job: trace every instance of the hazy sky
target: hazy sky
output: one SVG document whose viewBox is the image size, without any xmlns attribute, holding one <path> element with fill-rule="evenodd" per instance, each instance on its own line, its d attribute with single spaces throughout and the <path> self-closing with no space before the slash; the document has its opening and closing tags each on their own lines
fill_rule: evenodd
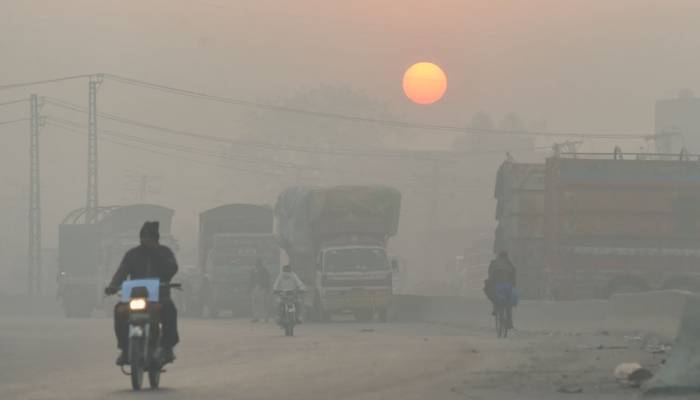
<svg viewBox="0 0 700 400">
<path fill-rule="evenodd" d="M 550 129 L 580 132 L 652 132 L 653 104 L 656 98 L 674 96 L 681 87 L 700 89 L 700 3 L 696 0 L 512 0 L 445 1 L 387 0 L 328 1 L 206 0 L 2 0 L 0 19 L 0 84 L 83 73 L 107 72 L 239 98 L 270 101 L 288 97 L 298 90 L 325 84 L 346 86 L 365 93 L 390 109 L 397 118 L 446 124 L 465 124 L 474 112 L 484 110 L 498 118 L 511 110 L 529 119 L 547 119 Z M 164 125 L 234 136 L 239 110 L 165 96 L 106 82 L 100 89 L 100 109 Z M 61 216 L 84 203 L 85 139 L 43 130 L 44 198 L 50 244 Z M 202 181 L 192 178 L 220 172 L 151 160 L 122 149 L 101 146 L 104 203 L 123 202 L 123 183 L 118 180 L 128 168 L 164 175 L 166 187 L 174 169 L 191 177 L 183 179 L 191 197 L 172 201 L 196 202 Z M 26 126 L 1 126 L 0 164 L 4 204 L 24 204 L 18 189 L 27 185 Z M 412 105 L 401 93 L 401 74 L 411 63 L 425 59 L 443 66 L 449 80 L 446 98 L 430 107 Z M 31 89 L 85 105 L 88 84 L 77 81 Z M 0 108 L 0 121 L 26 115 L 26 106 Z M 28 95 L 30 90 L 0 91 L 0 102 Z M 183 211 L 193 221 L 199 204 Z M 47 107 L 46 114 L 58 112 Z M 85 116 L 69 115 L 84 121 Z"/>
<path fill-rule="evenodd" d="M 386 101 L 413 118 L 458 123 L 478 108 L 500 114 L 511 111 L 548 119 L 552 127 L 583 131 L 609 129 L 628 131 L 650 130 L 653 99 L 674 94 L 679 88 L 699 86 L 700 4 L 694 0 L 592 0 L 465 1 L 368 0 L 347 2 L 302 0 L 292 2 L 257 0 L 226 1 L 222 0 L 61 0 L 4 0 L 0 26 L 1 82 L 7 82 L 77 73 L 105 71 L 247 98 L 282 96 L 302 86 L 315 86 L 318 82 L 346 84 Z M 450 84 L 444 101 L 429 108 L 413 106 L 403 98 L 400 88 L 401 73 L 408 65 L 423 58 L 440 63 L 447 72 Z"/>
</svg>

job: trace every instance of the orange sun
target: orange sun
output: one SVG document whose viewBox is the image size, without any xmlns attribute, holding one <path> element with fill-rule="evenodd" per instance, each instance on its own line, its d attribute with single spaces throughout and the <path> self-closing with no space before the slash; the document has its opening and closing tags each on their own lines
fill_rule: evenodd
<svg viewBox="0 0 700 400">
<path fill-rule="evenodd" d="M 446 91 L 447 85 L 447 79 L 445 74 L 441 68 L 437 65 L 429 62 L 420 62 L 411 66 L 405 73 L 403 79 L 403 88 L 404 92 L 409 99 L 418 104 L 431 104 L 441 99 Z"/>
</svg>

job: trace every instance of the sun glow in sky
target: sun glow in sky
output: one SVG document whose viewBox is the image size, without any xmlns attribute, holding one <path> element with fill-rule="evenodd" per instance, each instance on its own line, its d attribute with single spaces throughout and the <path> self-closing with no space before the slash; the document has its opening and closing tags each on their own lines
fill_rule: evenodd
<svg viewBox="0 0 700 400">
<path fill-rule="evenodd" d="M 418 104 L 424 105 L 433 103 L 441 99 L 446 91 L 447 87 L 447 79 L 445 73 L 438 65 L 428 62 L 420 62 L 411 66 L 405 73 L 403 79 L 403 86 L 404 92 L 409 99 Z"/>
</svg>

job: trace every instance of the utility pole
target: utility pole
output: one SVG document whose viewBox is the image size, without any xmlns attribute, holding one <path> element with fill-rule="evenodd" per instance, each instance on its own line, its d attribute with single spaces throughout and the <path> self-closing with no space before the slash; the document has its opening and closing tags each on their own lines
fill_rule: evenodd
<svg viewBox="0 0 700 400">
<path fill-rule="evenodd" d="M 96 222 L 98 206 L 98 142 L 97 119 L 97 88 L 102 82 L 103 76 L 100 74 L 96 75 L 91 75 L 89 81 L 89 102 L 88 125 L 88 154 L 87 177 L 87 192 L 86 213 L 85 222 L 89 224 Z"/>
<path fill-rule="evenodd" d="M 42 266 L 41 253 L 42 249 L 41 240 L 41 212 L 40 189 L 39 131 L 39 126 L 40 122 L 38 98 L 36 94 L 31 94 L 30 99 L 30 184 L 28 223 L 28 293 L 30 296 L 36 294 L 41 294 L 42 288 Z"/>
</svg>

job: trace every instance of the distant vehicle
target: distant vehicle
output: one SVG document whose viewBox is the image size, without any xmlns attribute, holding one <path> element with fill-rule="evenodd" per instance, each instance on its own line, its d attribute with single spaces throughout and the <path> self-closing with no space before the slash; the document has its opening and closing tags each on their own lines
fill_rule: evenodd
<svg viewBox="0 0 700 400">
<path fill-rule="evenodd" d="M 99 208 L 95 222 L 86 224 L 84 219 L 87 211 L 83 208 L 73 211 L 66 216 L 59 228 L 58 270 L 58 296 L 68 317 L 89 317 L 95 309 L 103 306 L 102 290 L 118 267 L 126 251 L 139 244 L 139 230 L 144 221 L 160 221 L 161 243 L 177 251 L 178 245 L 171 233 L 171 226 L 174 210 L 162 206 L 147 204 Z M 111 313 L 111 306 L 106 310 Z"/>
<path fill-rule="evenodd" d="M 288 188 L 279 196 L 276 208 L 277 232 L 281 246 L 286 252 L 294 270 L 309 288 L 309 295 L 304 301 L 311 306 L 306 308 L 311 317 L 324 321 L 339 313 L 352 313 L 358 320 L 369 321 L 376 315 L 384 322 L 387 318 L 387 310 L 392 290 L 392 268 L 386 249 L 387 241 L 397 233 L 400 211 L 401 195 L 398 190 L 383 186 L 339 186 L 327 188 L 317 188 L 299 186 Z"/>
<path fill-rule="evenodd" d="M 190 271 L 184 282 L 190 293 L 185 294 L 185 314 L 193 316 L 202 316 L 206 308 L 211 317 L 218 317 L 222 311 L 231 311 L 234 317 L 250 316 L 251 310 L 251 302 L 249 289 L 250 275 L 257 259 L 261 259 L 264 265 L 274 277 L 279 272 L 280 256 L 280 248 L 273 233 L 274 215 L 271 207 L 262 205 L 246 204 L 228 204 L 205 211 L 200 214 L 199 231 L 198 270 Z"/>
<path fill-rule="evenodd" d="M 675 288 L 700 291 L 700 165 L 685 155 L 624 154 L 617 151 L 613 154 L 563 154 L 547 159 L 546 165 L 530 166 L 504 163 L 500 171 L 531 170 L 529 174 L 515 174 L 514 184 L 503 186 L 499 199 L 500 213 L 495 246 L 500 250 L 507 250 L 518 271 L 518 285 L 523 296 L 534 293 L 558 299 L 603 298 L 615 293 Z"/>
</svg>

